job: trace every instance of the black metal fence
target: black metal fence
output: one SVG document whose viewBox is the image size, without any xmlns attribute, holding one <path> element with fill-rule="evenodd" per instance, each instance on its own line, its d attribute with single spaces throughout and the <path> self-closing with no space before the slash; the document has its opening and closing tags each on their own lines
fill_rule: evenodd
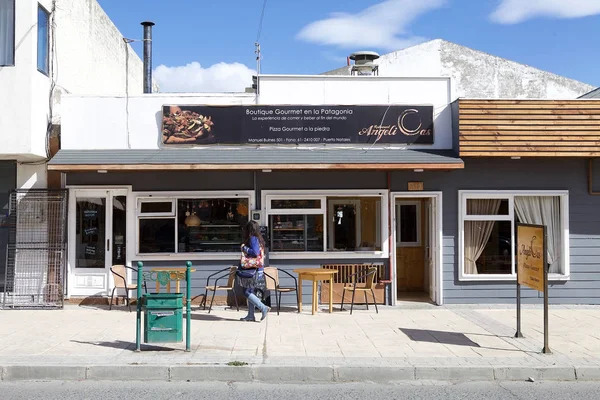
<svg viewBox="0 0 600 400">
<path fill-rule="evenodd" d="M 0 307 L 5 308 L 62 308 L 64 301 L 64 282 L 67 253 L 67 237 L 68 191 L 60 189 L 13 190 L 10 195 L 9 213 L 7 218 L 8 234 L 8 244 L 6 250 L 6 263 L 4 291 L 1 298 Z"/>
</svg>

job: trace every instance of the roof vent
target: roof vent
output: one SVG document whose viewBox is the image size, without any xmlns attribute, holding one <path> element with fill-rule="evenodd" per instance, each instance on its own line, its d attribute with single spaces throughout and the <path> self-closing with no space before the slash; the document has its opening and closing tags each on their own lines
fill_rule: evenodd
<svg viewBox="0 0 600 400">
<path fill-rule="evenodd" d="M 371 76 L 378 75 L 378 66 L 373 62 L 380 57 L 378 53 L 371 51 L 360 51 L 351 54 L 349 59 L 354 61 L 354 65 L 352 65 L 351 71 L 351 75 L 367 76 Z"/>
</svg>

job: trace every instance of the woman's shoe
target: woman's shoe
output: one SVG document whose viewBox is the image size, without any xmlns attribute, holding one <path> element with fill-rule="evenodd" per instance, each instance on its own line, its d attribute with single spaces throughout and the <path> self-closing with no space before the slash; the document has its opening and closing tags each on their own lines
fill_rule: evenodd
<svg viewBox="0 0 600 400">
<path fill-rule="evenodd" d="M 267 317 L 267 313 L 271 310 L 271 308 L 267 306 L 264 311 L 262 311 L 261 321 L 265 319 Z"/>
</svg>

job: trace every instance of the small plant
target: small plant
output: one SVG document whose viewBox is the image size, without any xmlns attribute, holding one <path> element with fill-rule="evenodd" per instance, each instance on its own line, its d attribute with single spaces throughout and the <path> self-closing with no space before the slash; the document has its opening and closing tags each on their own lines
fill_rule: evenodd
<svg viewBox="0 0 600 400">
<path fill-rule="evenodd" d="M 239 361 L 231 361 L 226 364 L 229 366 L 244 366 L 248 365 L 248 363 Z"/>
</svg>

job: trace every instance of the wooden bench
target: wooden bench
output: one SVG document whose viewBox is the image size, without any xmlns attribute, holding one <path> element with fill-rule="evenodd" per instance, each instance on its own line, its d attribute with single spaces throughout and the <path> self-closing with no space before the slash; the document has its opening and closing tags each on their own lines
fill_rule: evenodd
<svg viewBox="0 0 600 400">
<path fill-rule="evenodd" d="M 377 268 L 375 280 L 376 286 L 374 290 L 375 294 L 375 301 L 379 304 L 385 304 L 385 283 L 381 282 L 386 275 L 385 264 L 357 263 L 349 263 L 347 264 L 322 264 L 321 268 L 338 270 L 338 273 L 334 276 L 333 291 L 333 303 L 340 304 L 342 300 L 343 289 L 344 285 L 352 275 L 358 272 L 358 276 L 367 273 L 368 268 L 372 266 Z M 320 303 L 328 303 L 329 299 L 329 282 L 323 282 L 321 285 L 321 290 Z M 350 304 L 352 293 L 347 291 L 345 296 L 344 303 Z M 355 298 L 355 304 L 365 304 L 363 299 Z M 359 284 L 364 283 L 364 278 L 358 281 Z"/>
</svg>

